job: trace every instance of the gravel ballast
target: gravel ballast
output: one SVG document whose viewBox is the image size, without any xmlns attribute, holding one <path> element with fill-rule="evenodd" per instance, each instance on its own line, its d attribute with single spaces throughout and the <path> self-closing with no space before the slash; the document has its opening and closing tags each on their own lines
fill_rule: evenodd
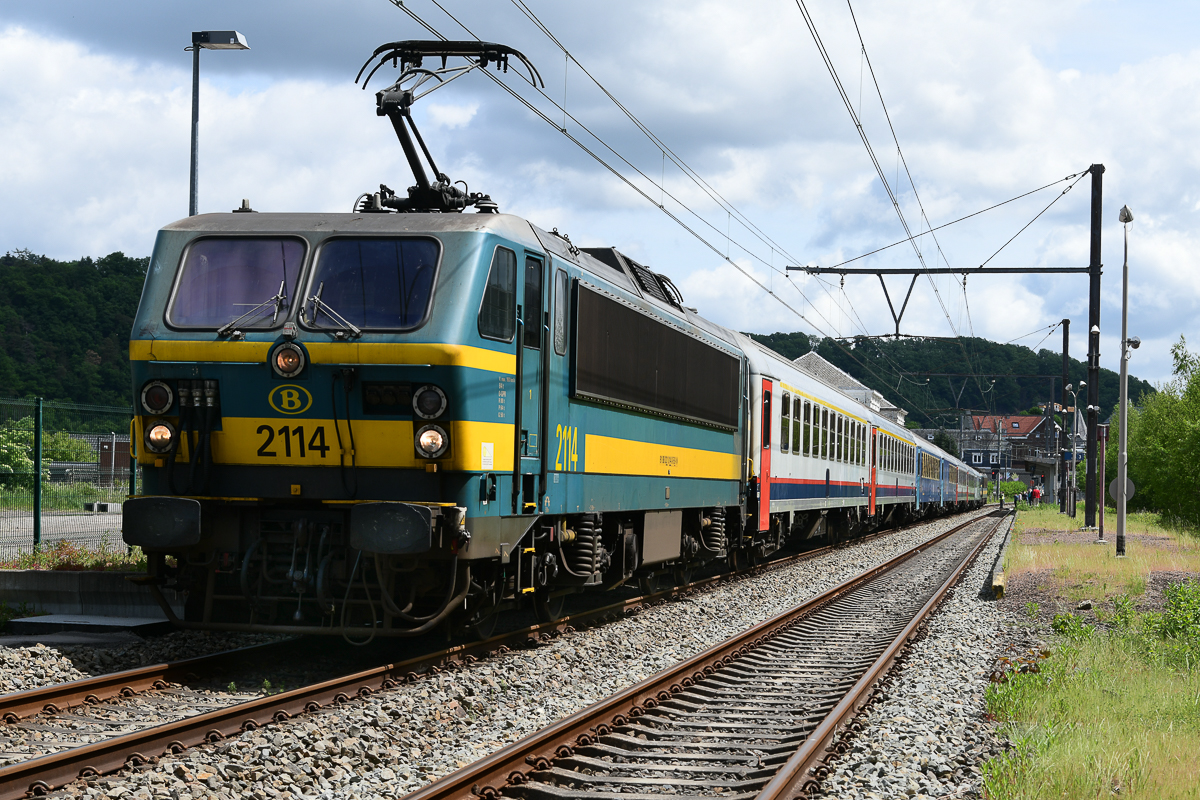
<svg viewBox="0 0 1200 800">
<path fill-rule="evenodd" d="M 56 794 L 60 796 L 167 798 L 201 797 L 397 797 L 418 788 L 497 749 L 778 614 L 965 520 L 958 516 L 838 550 L 792 566 L 716 587 L 609 624 L 560 637 L 533 649 L 509 653 L 316 714 L 270 726 L 174 756 L 166 756 L 149 769 L 73 784 Z M 998 646 L 996 621 L 972 606 L 966 627 L 939 634 L 933 628 L 956 615 L 941 613 L 918 650 L 946 636 L 946 654 L 930 657 L 930 673 L 908 702 L 903 678 L 892 688 L 892 697 L 870 711 L 875 715 L 896 697 L 913 721 L 888 723 L 900 749 L 915 747 L 910 737 L 945 731 L 944 754 L 951 765 L 962 752 L 984 742 L 974 727 L 990 660 Z M 968 586 L 980 585 L 994 555 L 997 538 L 967 576 Z M 946 723 L 920 717 L 914 703 L 934 697 Z M 972 782 L 970 766 L 965 766 L 954 786 Z M 904 666 L 907 673 L 922 663 L 920 651 Z M 57 656 L 51 648 L 43 648 L 35 663 Z M 964 590 L 948 603 L 967 603 Z M 876 797 L 909 796 L 886 791 Z M 859 756 L 857 749 L 845 759 L 848 764 Z M 891 770 L 909 776 L 901 764 Z M 854 746 L 870 740 L 864 733 Z"/>
<path fill-rule="evenodd" d="M 0 636 L 0 694 L 30 690 L 43 686 L 160 663 L 175 661 L 277 640 L 283 637 L 273 635 L 211 632 L 174 631 L 165 635 L 135 642 L 122 642 L 113 646 L 76 645 L 55 647 L 38 644 L 26 647 L 6 647 Z"/>
<path fill-rule="evenodd" d="M 892 673 L 892 686 L 858 718 L 866 727 L 853 741 L 849 752 L 836 761 L 815 800 L 872 800 L 888 798 L 982 797 L 981 764 L 1003 750 L 1005 744 L 993 735 L 993 726 L 985 720 L 985 693 L 995 658 L 1022 635 L 1019 619 L 988 598 L 986 582 L 1004 535 L 1002 526 L 927 623 L 925 636 L 910 647 L 908 659 Z"/>
</svg>

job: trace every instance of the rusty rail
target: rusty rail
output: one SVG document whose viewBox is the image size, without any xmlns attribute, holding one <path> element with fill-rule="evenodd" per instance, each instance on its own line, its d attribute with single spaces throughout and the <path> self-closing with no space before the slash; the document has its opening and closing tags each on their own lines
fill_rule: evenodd
<svg viewBox="0 0 1200 800">
<path fill-rule="evenodd" d="M 407 796 L 406 800 L 471 800 L 476 797 L 497 800 L 505 789 L 527 782 L 532 772 L 550 769 L 555 758 L 569 758 L 579 749 L 592 745 L 632 718 L 638 717 L 786 631 L 809 614 L 892 569 L 937 542 L 944 540 L 981 519 L 976 517 L 778 616 L 754 626 L 732 638 L 502 749 Z M 919 622 L 919 617 L 897 641 L 890 660 Z M 939 598 L 961 571 L 961 566 L 938 594 Z M 926 613 L 936 604 L 931 600 L 921 612 Z M 979 548 L 962 562 L 965 566 Z M 990 538 L 990 533 L 981 540 L 980 546 Z"/>
<path fill-rule="evenodd" d="M 43 794 L 80 778 L 93 777 L 157 761 L 160 754 L 174 753 L 295 716 L 420 679 L 421 675 L 469 664 L 489 654 L 507 652 L 511 647 L 532 644 L 578 628 L 639 611 L 653 601 L 688 594 L 710 585 L 747 578 L 819 556 L 832 548 L 824 547 L 776 560 L 739 573 L 725 573 L 541 624 L 389 664 L 94 743 L 0 767 L 0 800 Z M 789 614 L 801 613 L 829 600 L 828 592 L 793 611 L 756 626 L 729 643 L 718 646 L 670 671 L 672 678 L 648 686 L 646 681 L 619 694 L 606 703 L 581 712 L 534 736 L 553 742 L 524 754 L 532 758 L 552 758 L 558 749 L 578 742 L 583 728 L 606 729 L 601 717 L 636 716 L 673 690 L 688 686 L 716 667 L 689 665 L 725 663 L 750 649 L 748 643 L 768 639 Z M 0 718 L 8 723 L 39 712 L 56 713 L 81 705 L 133 694 L 163 685 L 170 679 L 210 668 L 215 660 L 252 655 L 257 648 L 278 647 L 285 641 L 80 680 L 0 697 Z M 910 551 L 830 591 L 841 592 L 911 556 Z M 502 759 L 516 744 L 478 763 L 513 763 Z M 980 519 L 974 515 L 970 521 L 919 546 L 925 547 Z M 504 768 L 498 765 L 484 782 L 494 782 Z"/>
</svg>

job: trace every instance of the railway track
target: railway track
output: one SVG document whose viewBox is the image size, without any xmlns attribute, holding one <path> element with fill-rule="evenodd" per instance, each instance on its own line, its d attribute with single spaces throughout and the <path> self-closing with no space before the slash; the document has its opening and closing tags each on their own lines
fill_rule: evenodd
<svg viewBox="0 0 1200 800">
<path fill-rule="evenodd" d="M 789 800 L 806 796 L 823 775 L 828 762 L 847 747 L 845 722 L 866 704 L 905 644 L 1005 518 L 974 519 L 730 640 L 503 749 L 408 796 L 407 800 L 452 800 L 516 798 L 527 800 L 586 800 L 618 794 L 625 800 L 661 800 L 662 795 L 770 800 Z"/>
<path fill-rule="evenodd" d="M 156 763 L 158 757 L 333 705 L 469 663 L 487 655 L 544 641 L 567 630 L 601 624 L 674 596 L 686 595 L 719 583 L 740 580 L 818 556 L 833 548 L 823 547 L 767 563 L 746 572 L 710 576 L 694 582 L 577 613 L 557 621 L 511 631 L 483 641 L 463 644 L 269 696 L 196 691 L 180 685 L 192 678 L 238 661 L 277 658 L 295 642 L 280 642 L 99 676 L 0 697 L 0 719 L 7 723 L 0 730 L 0 800 L 43 794 L 78 779 L 99 776 L 127 767 Z"/>
</svg>

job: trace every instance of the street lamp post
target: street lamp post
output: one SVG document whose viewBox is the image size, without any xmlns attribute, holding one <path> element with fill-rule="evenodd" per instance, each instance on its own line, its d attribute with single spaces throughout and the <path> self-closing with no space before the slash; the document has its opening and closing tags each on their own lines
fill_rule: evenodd
<svg viewBox="0 0 1200 800">
<path fill-rule="evenodd" d="M 184 49 L 193 53 L 192 112 L 191 123 L 190 183 L 189 198 L 189 217 L 198 214 L 198 165 L 197 161 L 198 145 L 199 64 L 200 49 L 227 50 L 246 50 L 250 49 L 244 36 L 236 31 L 201 31 L 192 33 L 192 46 Z"/>
<path fill-rule="evenodd" d="M 1127 323 L 1128 293 L 1128 225 L 1134 218 L 1127 206 L 1122 206 L 1118 220 L 1124 224 L 1124 254 L 1122 288 L 1122 313 L 1119 418 L 1119 441 L 1117 463 L 1116 493 L 1117 519 L 1116 554 L 1119 558 L 1125 556 L 1125 536 L 1127 493 L 1127 470 L 1128 454 L 1127 449 L 1128 397 L 1127 390 L 1128 372 L 1127 365 L 1133 350 L 1141 346 L 1139 337 L 1128 338 Z"/>
<path fill-rule="evenodd" d="M 1077 460 L 1078 447 L 1077 440 L 1078 435 L 1077 424 L 1078 420 L 1077 393 L 1087 387 L 1086 381 L 1080 381 L 1078 389 L 1074 389 L 1073 384 L 1065 385 L 1065 391 L 1071 395 L 1072 401 L 1072 416 L 1071 431 L 1069 439 L 1070 444 L 1071 464 L 1070 469 L 1067 473 L 1067 495 L 1068 501 L 1067 514 L 1072 518 L 1076 517 L 1077 494 L 1078 488 L 1076 484 Z"/>
</svg>

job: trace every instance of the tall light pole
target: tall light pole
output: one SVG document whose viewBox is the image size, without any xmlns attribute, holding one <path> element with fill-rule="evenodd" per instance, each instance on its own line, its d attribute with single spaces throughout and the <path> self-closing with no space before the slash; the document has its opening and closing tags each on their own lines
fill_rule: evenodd
<svg viewBox="0 0 1200 800">
<path fill-rule="evenodd" d="M 198 145 L 199 64 L 200 49 L 227 50 L 246 50 L 250 49 L 244 36 L 236 31 L 201 31 L 192 33 L 192 46 L 184 49 L 193 53 L 193 70 L 190 169 L 189 216 L 198 214 L 198 165 L 197 161 Z"/>
<path fill-rule="evenodd" d="M 1067 474 L 1067 506 L 1066 513 L 1073 519 L 1076 515 L 1077 493 L 1078 489 L 1076 480 L 1078 445 L 1077 439 L 1078 435 L 1077 424 L 1078 420 L 1077 393 L 1087 387 L 1086 381 L 1080 381 L 1078 389 L 1074 389 L 1073 384 L 1067 384 L 1064 391 L 1072 396 L 1072 420 L 1070 437 L 1071 467 Z"/>
<path fill-rule="evenodd" d="M 1128 225 L 1134 218 L 1127 206 L 1122 206 L 1118 220 L 1124 224 L 1124 254 L 1122 288 L 1122 313 L 1119 418 L 1119 442 L 1117 462 L 1116 494 L 1117 520 L 1116 555 L 1122 558 L 1125 554 L 1125 537 L 1127 490 L 1127 467 L 1128 455 L 1127 448 L 1128 398 L 1127 391 L 1128 372 L 1127 365 L 1133 350 L 1140 346 L 1140 338 L 1128 339 L 1127 322 L 1128 294 Z"/>
</svg>

